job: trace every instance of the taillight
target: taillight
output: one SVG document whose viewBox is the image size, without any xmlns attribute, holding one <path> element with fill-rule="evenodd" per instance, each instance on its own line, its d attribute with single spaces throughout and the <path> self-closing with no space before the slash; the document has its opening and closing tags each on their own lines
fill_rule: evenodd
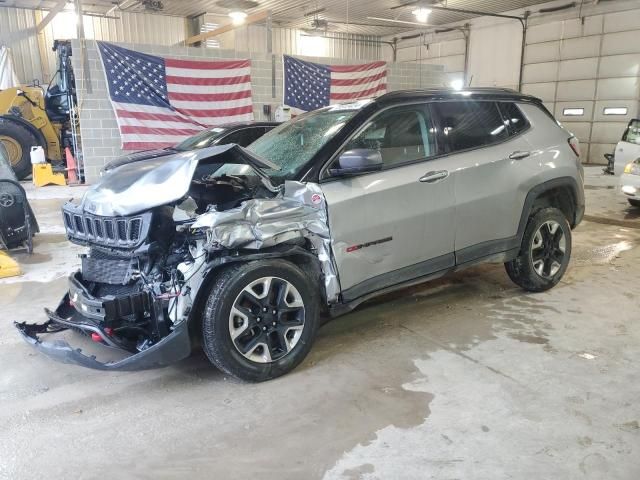
<svg viewBox="0 0 640 480">
<path fill-rule="evenodd" d="M 569 145 L 575 154 L 579 159 L 580 156 L 580 144 L 578 139 L 574 136 L 573 136 L 568 139 L 568 141 Z"/>
</svg>

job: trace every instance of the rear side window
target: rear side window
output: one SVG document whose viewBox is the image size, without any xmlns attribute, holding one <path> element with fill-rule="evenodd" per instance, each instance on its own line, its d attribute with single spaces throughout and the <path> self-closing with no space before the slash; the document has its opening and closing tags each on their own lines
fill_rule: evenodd
<svg viewBox="0 0 640 480">
<path fill-rule="evenodd" d="M 640 120 L 633 119 L 629 124 L 624 134 L 623 133 L 622 141 L 636 144 L 640 144 Z"/>
<path fill-rule="evenodd" d="M 441 102 L 432 104 L 438 115 L 441 130 L 446 141 L 445 146 L 451 152 L 489 145 L 503 140 L 508 137 L 508 132 L 496 103 L 492 102 L 472 101 L 453 101 L 451 102 Z"/>
<path fill-rule="evenodd" d="M 430 120 L 427 114 L 428 110 L 423 105 L 393 107 L 381 113 L 368 122 L 362 131 L 349 141 L 345 150 L 356 149 L 370 149 L 379 151 L 382 157 L 384 166 L 391 167 L 427 158 L 435 154 L 435 143 L 434 132 L 430 124 Z"/>
<path fill-rule="evenodd" d="M 528 128 L 529 124 L 526 118 L 519 108 L 515 103 L 507 102 L 501 102 L 499 105 L 505 120 L 507 124 L 511 135 L 516 135 Z"/>
</svg>

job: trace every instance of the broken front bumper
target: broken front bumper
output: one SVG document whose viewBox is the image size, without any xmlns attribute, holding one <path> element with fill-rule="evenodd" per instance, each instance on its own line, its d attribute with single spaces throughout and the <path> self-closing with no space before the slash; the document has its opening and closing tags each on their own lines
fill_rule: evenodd
<svg viewBox="0 0 640 480">
<path fill-rule="evenodd" d="M 60 362 L 80 365 L 85 367 L 102 370 L 141 370 L 162 367 L 176 362 L 189 356 L 192 348 L 187 321 L 183 321 L 159 341 L 151 346 L 137 353 L 131 353 L 124 349 L 103 329 L 106 320 L 114 315 L 130 312 L 139 308 L 149 308 L 147 302 L 135 295 L 127 297 L 100 299 L 91 296 L 81 284 L 75 274 L 69 277 L 69 292 L 62 300 L 55 312 L 45 308 L 49 320 L 41 324 L 14 323 L 16 327 L 25 340 L 46 355 Z M 99 361 L 95 355 L 83 353 L 82 349 L 71 346 L 67 341 L 59 339 L 45 342 L 44 337 L 62 332 L 69 329 L 78 330 L 86 333 L 99 336 L 100 344 L 96 344 L 95 348 L 116 350 L 129 355 L 116 361 Z M 70 296 L 76 308 L 71 307 Z"/>
<path fill-rule="evenodd" d="M 47 342 L 40 339 L 39 335 L 60 332 L 60 328 L 51 321 L 41 324 L 14 323 L 24 339 L 38 350 L 53 359 L 62 363 L 75 364 L 94 369 L 103 370 L 113 370 L 128 371 L 150 369 L 166 366 L 174 363 L 189 356 L 191 352 L 191 344 L 186 322 L 178 325 L 174 331 L 157 343 L 147 349 L 115 362 L 100 362 L 93 356 L 84 354 L 81 349 L 73 347 L 63 340 L 57 340 L 53 342 Z"/>
</svg>

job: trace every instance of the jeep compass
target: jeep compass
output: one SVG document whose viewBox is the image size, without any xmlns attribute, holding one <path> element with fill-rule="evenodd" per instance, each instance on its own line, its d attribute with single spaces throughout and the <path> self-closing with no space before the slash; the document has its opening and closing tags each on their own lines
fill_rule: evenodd
<svg viewBox="0 0 640 480">
<path fill-rule="evenodd" d="M 375 295 L 434 278 L 482 262 L 504 262 L 508 276 L 526 291 L 542 292 L 558 284 L 570 262 L 573 230 L 584 214 L 583 176 L 577 139 L 554 120 L 539 99 L 510 90 L 477 88 L 458 91 L 443 89 L 392 92 L 372 100 L 326 107 L 297 117 L 271 130 L 246 148 L 234 144 L 214 146 L 126 164 L 111 169 L 76 203 L 66 203 L 62 212 L 69 241 L 88 247 L 81 258 L 81 269 L 70 274 L 67 292 L 44 324 L 15 324 L 26 340 L 42 352 L 58 360 L 104 370 L 132 370 L 162 366 L 186 357 L 200 343 L 210 361 L 224 372 L 248 381 L 268 380 L 293 370 L 310 351 L 321 316 L 339 316 Z M 94 347 L 122 352 L 122 358 L 104 361 L 54 336 L 69 332 L 85 334 Z M 223 164 L 212 172 L 210 164 Z"/>
</svg>

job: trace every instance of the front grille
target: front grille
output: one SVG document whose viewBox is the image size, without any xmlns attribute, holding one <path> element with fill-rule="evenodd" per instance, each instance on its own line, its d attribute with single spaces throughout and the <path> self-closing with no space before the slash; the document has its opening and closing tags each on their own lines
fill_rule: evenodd
<svg viewBox="0 0 640 480">
<path fill-rule="evenodd" d="M 70 240 L 82 244 L 95 244 L 105 246 L 123 248 L 130 248 L 138 246 L 144 241 L 148 233 L 151 220 L 151 212 L 129 217 L 103 217 L 84 212 L 81 207 L 67 202 L 63 207 L 63 216 L 67 234 Z"/>
</svg>

